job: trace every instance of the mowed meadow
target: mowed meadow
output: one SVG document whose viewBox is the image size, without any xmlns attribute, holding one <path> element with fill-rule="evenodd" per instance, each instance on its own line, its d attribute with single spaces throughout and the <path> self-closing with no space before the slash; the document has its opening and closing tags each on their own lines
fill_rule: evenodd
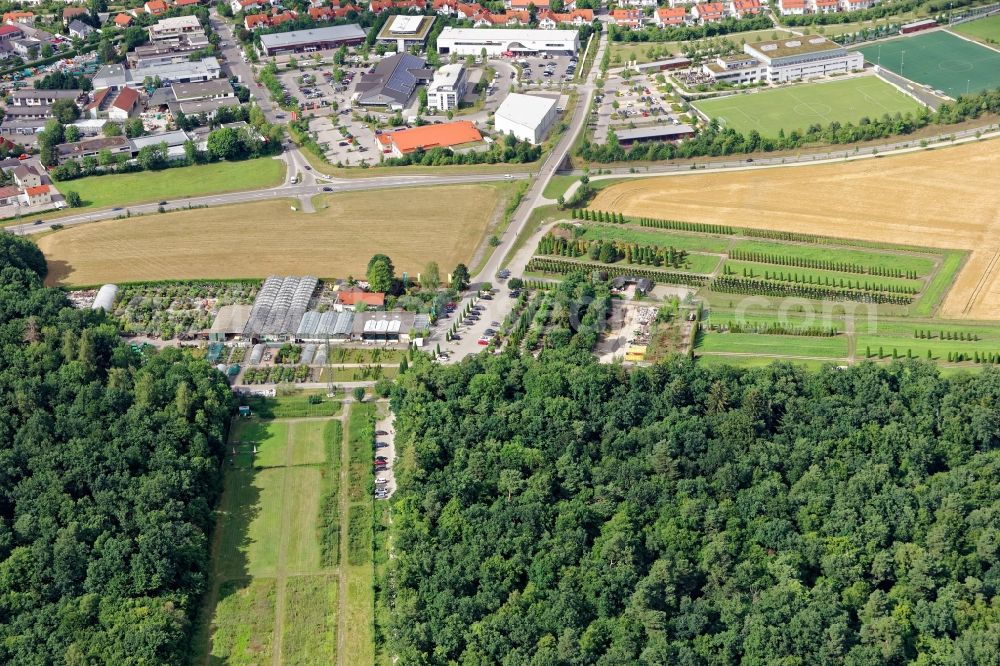
<svg viewBox="0 0 1000 666">
<path fill-rule="evenodd" d="M 631 215 L 786 231 L 897 244 L 970 250 L 970 257 L 946 297 L 939 312 L 940 316 L 976 319 L 1000 319 L 1000 199 L 994 194 L 1000 190 L 1000 142 L 982 141 L 969 144 L 878 159 L 795 167 L 756 169 L 713 174 L 697 174 L 627 180 L 599 192 L 591 208 Z"/>
<path fill-rule="evenodd" d="M 324 195 L 315 198 L 316 213 L 291 210 L 297 201 L 281 200 L 159 214 L 74 226 L 40 238 L 38 243 L 49 264 L 48 282 L 52 285 L 76 285 L 168 279 L 263 277 L 272 274 L 312 274 L 321 277 L 363 275 L 370 257 L 377 252 L 391 256 L 398 271 L 417 275 L 429 261 L 437 261 L 443 271 L 450 271 L 457 263 L 469 261 L 513 187 L 508 183 L 375 190 Z"/>
</svg>

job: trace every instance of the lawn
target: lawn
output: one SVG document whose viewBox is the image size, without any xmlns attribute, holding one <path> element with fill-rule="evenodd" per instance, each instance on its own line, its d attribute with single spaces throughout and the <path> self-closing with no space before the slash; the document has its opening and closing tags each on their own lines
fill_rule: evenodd
<svg viewBox="0 0 1000 666">
<path fill-rule="evenodd" d="M 814 371 L 819 370 L 835 361 L 770 358 L 751 355 L 745 356 L 726 356 L 703 355 L 698 357 L 697 361 L 699 365 L 707 367 L 721 366 L 747 368 L 746 369 L 764 367 L 779 362 L 790 363 Z"/>
<path fill-rule="evenodd" d="M 707 332 L 701 335 L 697 348 L 697 353 L 706 353 L 710 352 L 789 356 L 843 358 L 847 356 L 848 348 L 847 338 L 843 336 L 821 337 L 740 333 L 723 333 Z"/>
<path fill-rule="evenodd" d="M 136 204 L 236 191 L 251 190 L 275 186 L 282 183 L 286 170 L 285 163 L 272 158 L 233 162 L 224 162 L 167 169 L 159 171 L 88 177 L 55 184 L 64 195 L 71 190 L 80 194 L 85 206 L 99 208 Z"/>
<path fill-rule="evenodd" d="M 666 246 L 672 246 L 677 250 L 694 251 L 721 254 L 725 252 L 731 243 L 731 239 L 714 236 L 686 234 L 679 232 L 663 230 L 640 230 L 627 227 L 587 224 L 583 235 L 584 239 L 598 239 Z"/>
<path fill-rule="evenodd" d="M 997 44 L 1000 40 L 1000 15 L 995 15 L 989 17 L 961 24 L 951 28 L 952 31 L 971 38 L 988 43 Z"/>
<path fill-rule="evenodd" d="M 551 200 L 556 200 L 560 196 L 565 195 L 566 191 L 573 183 L 578 181 L 579 177 L 571 175 L 553 175 L 547 184 L 543 192 L 544 197 Z"/>
<path fill-rule="evenodd" d="M 954 283 L 955 279 L 965 260 L 967 253 L 956 251 L 946 253 L 938 272 L 934 276 L 914 309 L 914 314 L 918 316 L 928 316 L 934 313 L 948 291 Z"/>
<path fill-rule="evenodd" d="M 1000 53 L 945 31 L 935 31 L 914 36 L 870 44 L 859 48 L 869 63 L 880 63 L 882 67 L 932 89 L 939 90 L 954 98 L 967 93 L 975 93 L 1000 86 Z"/>
<path fill-rule="evenodd" d="M 921 104 L 889 84 L 874 76 L 866 76 L 820 83 L 808 83 L 772 90 L 720 97 L 697 102 L 694 106 L 709 117 L 716 118 L 724 125 L 745 133 L 756 130 L 765 137 L 776 137 L 780 131 L 804 130 L 812 124 L 828 125 L 832 122 L 856 122 L 866 117 L 875 118 L 888 114 L 917 112 Z"/>
<path fill-rule="evenodd" d="M 419 274 L 429 261 L 436 261 L 444 273 L 471 259 L 494 215 L 512 188 L 512 183 L 499 183 L 347 192 L 317 198 L 317 213 L 291 212 L 292 202 L 280 200 L 168 213 L 75 226 L 40 238 L 39 243 L 49 262 L 48 284 L 96 284 L 148 280 L 206 278 L 258 278 L 273 274 L 311 274 L 323 277 L 364 276 L 370 256 L 380 252 L 392 257 L 397 273 Z"/>
<path fill-rule="evenodd" d="M 745 240 L 736 244 L 732 249 L 748 252 L 754 252 L 779 255 L 783 257 L 811 260 L 825 260 L 859 265 L 869 268 L 898 269 L 904 271 L 916 271 L 918 276 L 924 276 L 934 269 L 933 259 L 907 254 L 896 254 L 838 248 L 820 244 L 812 245 L 800 245 L 770 242 Z"/>
<path fill-rule="evenodd" d="M 373 477 L 372 464 L 373 454 L 375 403 L 351 403 L 348 416 L 347 437 L 348 449 L 346 458 L 349 462 L 350 489 L 360 488 L 364 490 L 359 497 L 349 492 L 348 514 L 341 519 L 347 524 L 347 538 L 343 548 L 347 551 L 341 559 L 341 568 L 345 577 L 346 597 L 342 606 L 344 625 L 350 629 L 341 638 L 342 654 L 349 655 L 351 664 L 373 664 L 375 654 L 374 605 L 375 601 L 374 580 L 373 532 L 374 526 L 373 501 L 370 492 Z"/>
<path fill-rule="evenodd" d="M 339 548 L 339 535 L 328 534 L 341 528 L 337 515 L 339 485 L 337 478 L 342 433 L 339 421 L 331 419 L 303 421 L 265 421 L 238 419 L 231 430 L 230 445 L 243 451 L 239 457 L 227 457 L 224 492 L 219 510 L 218 541 L 214 551 L 213 583 L 219 593 L 206 599 L 206 613 L 197 646 L 202 656 L 196 663 L 208 663 L 205 653 L 225 663 L 244 664 L 270 663 L 275 652 L 280 654 L 281 663 L 298 664 L 329 663 L 336 655 L 339 580 L 334 569 L 337 556 L 327 550 Z"/>
<path fill-rule="evenodd" d="M 326 390 L 321 391 L 299 391 L 290 395 L 284 395 L 271 398 L 266 398 L 258 396 L 243 396 L 239 398 L 240 404 L 250 406 L 253 414 L 263 419 L 279 419 L 286 418 L 336 416 L 340 413 L 341 403 L 337 400 L 326 397 Z M 312 402 L 316 396 L 320 396 L 320 402 Z"/>
</svg>

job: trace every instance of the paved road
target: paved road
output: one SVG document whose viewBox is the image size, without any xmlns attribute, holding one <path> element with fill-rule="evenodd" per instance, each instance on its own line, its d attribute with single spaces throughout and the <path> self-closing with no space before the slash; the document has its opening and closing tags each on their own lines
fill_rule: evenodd
<svg viewBox="0 0 1000 666">
<path fill-rule="evenodd" d="M 296 185 L 285 184 L 268 189 L 182 198 L 170 201 L 162 208 L 169 211 L 200 207 L 228 205 L 276 199 L 307 199 L 324 192 L 332 193 L 363 190 L 488 182 L 492 182 L 502 178 L 496 174 L 481 174 L 434 176 L 392 176 L 356 179 L 325 179 L 321 182 L 303 170 L 304 182 Z M 20 235 L 34 234 L 49 230 L 55 225 L 69 226 L 121 217 L 128 214 L 135 215 L 157 213 L 159 207 L 156 202 L 91 211 L 76 215 L 57 218 L 39 223 L 31 223 L 6 227 L 7 231 Z M 519 174 L 513 173 L 511 179 L 527 179 L 531 174 Z"/>
<path fill-rule="evenodd" d="M 514 276 L 521 275 L 532 254 L 542 230 L 535 233 L 522 247 L 506 267 L 501 264 L 516 242 L 518 236 L 526 226 L 533 210 L 540 205 L 547 203 L 542 193 L 553 175 L 557 172 L 567 156 L 576 137 L 583 129 L 592 101 L 600 62 L 608 43 L 606 34 L 602 33 L 600 43 L 593 66 L 585 82 L 578 86 L 578 99 L 568 128 L 540 168 L 537 177 L 526 192 L 498 246 L 480 272 L 473 277 L 473 287 L 484 282 L 496 283 L 495 277 L 501 268 L 509 268 Z M 479 321 L 460 332 L 461 340 L 449 342 L 432 336 L 431 341 L 452 354 L 451 361 L 458 361 L 466 355 L 480 352 L 484 347 L 477 345 L 477 340 L 494 321 L 502 321 L 513 308 L 515 301 L 502 286 L 493 299 L 477 302 L 485 308 Z M 474 292 L 459 304 L 456 316 L 460 314 L 467 303 L 476 301 Z"/>
</svg>

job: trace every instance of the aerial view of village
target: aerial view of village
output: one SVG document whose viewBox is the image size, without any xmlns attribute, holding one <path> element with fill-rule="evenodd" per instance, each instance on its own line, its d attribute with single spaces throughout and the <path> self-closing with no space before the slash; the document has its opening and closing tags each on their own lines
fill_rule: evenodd
<svg viewBox="0 0 1000 666">
<path fill-rule="evenodd" d="M 986 0 L 138 0 L 6 0 L 0 24 L 0 648 L 0 664 L 341 665 L 1000 664 L 1000 90 L 1000 3 Z"/>
</svg>

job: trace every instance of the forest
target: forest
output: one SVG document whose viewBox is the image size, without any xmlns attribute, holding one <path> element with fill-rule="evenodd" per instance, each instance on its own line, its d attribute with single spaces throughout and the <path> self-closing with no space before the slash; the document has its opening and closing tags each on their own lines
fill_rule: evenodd
<svg viewBox="0 0 1000 666">
<path fill-rule="evenodd" d="M 933 366 L 913 360 L 813 372 L 782 363 L 755 369 L 703 366 L 682 357 L 642 370 L 597 364 L 583 348 L 567 347 L 522 357 L 513 352 L 469 358 L 451 367 L 417 361 L 394 387 L 400 488 L 394 499 L 390 647 L 405 664 L 601 665 L 641 664 L 851 665 L 936 664 L 1000 664 L 999 548 L 1000 544 L 1000 372 L 941 377 Z"/>
<path fill-rule="evenodd" d="M 178 664 L 187 662 L 192 621 L 207 579 L 213 511 L 220 489 L 220 467 L 232 397 L 222 375 L 207 364 L 175 349 L 144 356 L 119 340 L 119 330 L 100 312 L 71 309 L 63 291 L 43 287 L 46 262 L 34 243 L 0 232 L 0 663 L 33 665 L 62 664 Z"/>
</svg>

